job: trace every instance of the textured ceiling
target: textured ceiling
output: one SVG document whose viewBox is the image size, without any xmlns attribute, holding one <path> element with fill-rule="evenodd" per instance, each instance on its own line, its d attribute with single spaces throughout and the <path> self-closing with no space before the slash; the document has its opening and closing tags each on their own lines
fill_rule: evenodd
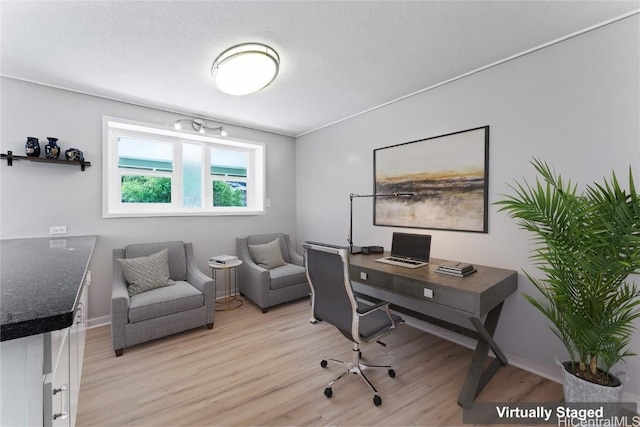
<svg viewBox="0 0 640 427">
<path fill-rule="evenodd" d="M 297 136 L 376 107 L 640 8 L 640 1 L 346 1 L 335 2 L 283 1 L 10 1 L 2 0 L 0 4 L 1 34 L 0 73 L 5 76 L 270 131 Z M 281 57 L 280 74 L 271 86 L 260 92 L 242 97 L 227 96 L 216 89 L 210 73 L 212 62 L 226 48 L 245 42 L 262 42 L 274 48 Z"/>
</svg>

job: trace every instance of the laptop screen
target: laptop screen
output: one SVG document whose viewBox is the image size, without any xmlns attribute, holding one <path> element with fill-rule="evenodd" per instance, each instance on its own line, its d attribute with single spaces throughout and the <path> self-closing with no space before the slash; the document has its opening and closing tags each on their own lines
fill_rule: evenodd
<svg viewBox="0 0 640 427">
<path fill-rule="evenodd" d="M 431 240 L 431 235 L 414 234 L 406 233 L 394 232 L 392 238 L 391 257 L 408 258 L 429 263 Z"/>
</svg>

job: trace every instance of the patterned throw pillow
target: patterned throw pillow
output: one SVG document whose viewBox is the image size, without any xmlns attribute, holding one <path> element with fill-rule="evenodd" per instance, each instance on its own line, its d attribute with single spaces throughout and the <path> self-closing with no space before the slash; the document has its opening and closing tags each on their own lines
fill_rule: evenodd
<svg viewBox="0 0 640 427">
<path fill-rule="evenodd" d="M 286 265 L 282 255 L 279 239 L 276 239 L 271 242 L 259 245 L 248 245 L 250 254 L 254 262 L 261 267 L 270 270 L 276 267 Z"/>
<path fill-rule="evenodd" d="M 170 279 L 168 261 L 168 248 L 146 257 L 142 257 L 117 260 L 121 267 L 128 284 L 128 294 L 132 296 L 161 287 L 173 285 L 175 282 Z"/>
</svg>

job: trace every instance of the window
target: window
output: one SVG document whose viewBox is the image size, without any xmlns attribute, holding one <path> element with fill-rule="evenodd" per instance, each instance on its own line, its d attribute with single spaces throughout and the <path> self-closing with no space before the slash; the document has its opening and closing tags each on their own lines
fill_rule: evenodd
<svg viewBox="0 0 640 427">
<path fill-rule="evenodd" d="M 194 135 L 105 117 L 103 121 L 103 180 L 104 186 L 103 217 L 260 214 L 264 212 L 264 202 L 265 146 L 261 144 L 230 140 L 204 135 Z"/>
</svg>

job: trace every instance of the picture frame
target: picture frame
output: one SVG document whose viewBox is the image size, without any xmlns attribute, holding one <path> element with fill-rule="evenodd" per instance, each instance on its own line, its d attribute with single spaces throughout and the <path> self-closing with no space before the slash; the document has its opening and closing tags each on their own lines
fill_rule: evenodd
<svg viewBox="0 0 640 427">
<path fill-rule="evenodd" d="M 374 195 L 374 225 L 398 227 L 488 233 L 489 126 L 484 126 L 395 145 L 374 149 Z"/>
</svg>

